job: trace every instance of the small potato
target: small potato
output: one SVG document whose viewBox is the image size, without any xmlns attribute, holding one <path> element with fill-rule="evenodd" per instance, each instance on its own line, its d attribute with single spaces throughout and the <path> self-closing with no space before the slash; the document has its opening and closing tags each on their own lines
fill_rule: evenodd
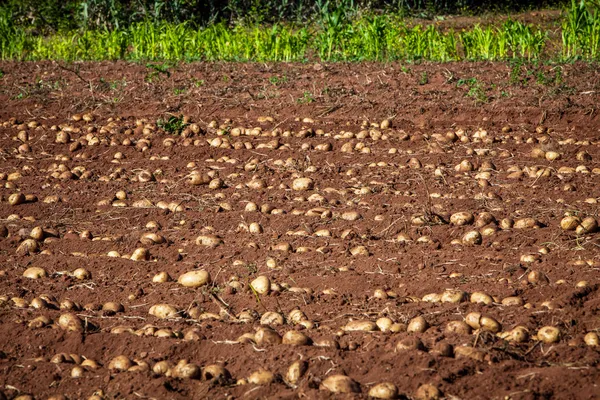
<svg viewBox="0 0 600 400">
<path fill-rule="evenodd" d="M 8 199 L 8 203 L 12 206 L 20 205 L 21 204 L 25 203 L 25 201 L 26 199 L 24 194 L 20 193 L 15 193 L 11 195 L 10 195 Z"/>
<path fill-rule="evenodd" d="M 37 241 L 33 239 L 26 239 L 18 246 L 16 250 L 16 254 L 20 256 L 31 255 L 39 252 L 39 245 Z"/>
<path fill-rule="evenodd" d="M 165 360 L 157 362 L 152 369 L 155 374 L 162 375 L 166 374 L 171 368 L 171 366 L 169 362 Z"/>
<path fill-rule="evenodd" d="M 440 298 L 441 302 L 448 303 L 453 303 L 457 304 L 460 303 L 465 300 L 467 294 L 465 292 L 458 290 L 448 289 L 443 292 Z"/>
<path fill-rule="evenodd" d="M 259 328 L 254 336 L 254 339 L 259 346 L 279 344 L 282 343 L 282 339 L 280 335 L 274 330 L 270 328 Z"/>
<path fill-rule="evenodd" d="M 379 329 L 383 332 L 388 332 L 393 324 L 393 321 L 389 318 L 385 317 L 380 317 L 382 318 L 377 319 L 376 324 Z"/>
<path fill-rule="evenodd" d="M 598 346 L 600 342 L 600 340 L 599 335 L 595 332 L 589 332 L 585 335 L 584 340 L 585 344 L 589 346 Z"/>
<path fill-rule="evenodd" d="M 548 344 L 557 342 L 560 340 L 561 334 L 560 330 L 556 327 L 550 326 L 544 326 L 538 331 L 537 336 L 538 340 Z"/>
<path fill-rule="evenodd" d="M 166 304 L 157 304 L 150 307 L 149 314 L 161 319 L 174 318 L 180 316 L 176 308 L 170 305 Z"/>
<path fill-rule="evenodd" d="M 38 279 L 47 277 L 47 273 L 45 269 L 40 267 L 31 267 L 24 271 L 23 276 L 24 277 L 31 279 Z"/>
<path fill-rule="evenodd" d="M 454 353 L 456 358 L 470 358 L 480 362 L 485 360 L 485 353 L 481 350 L 468 346 L 458 346 L 454 348 Z"/>
<path fill-rule="evenodd" d="M 306 335 L 300 331 L 290 330 L 285 333 L 282 339 L 282 344 L 286 344 L 299 346 L 308 345 L 311 343 L 311 339 Z"/>
<path fill-rule="evenodd" d="M 422 333 L 426 331 L 429 327 L 429 325 L 425 319 L 425 318 L 421 316 L 418 316 L 412 319 L 411 319 L 408 325 L 407 330 L 409 332 L 413 332 Z"/>
<path fill-rule="evenodd" d="M 91 278 L 91 274 L 87 269 L 83 268 L 77 268 L 77 269 L 73 271 L 72 275 L 77 279 L 82 280 L 90 279 Z"/>
<path fill-rule="evenodd" d="M 482 292 L 474 292 L 473 294 L 472 292 L 470 299 L 471 303 L 479 303 L 487 305 L 489 305 L 493 303 L 493 298 L 487 294 Z"/>
<path fill-rule="evenodd" d="M 469 246 L 480 245 L 482 242 L 482 237 L 481 233 L 475 230 L 473 230 L 464 234 L 462 238 L 462 243 Z"/>
<path fill-rule="evenodd" d="M 591 217 L 585 217 L 581 222 L 576 228 L 575 231 L 577 235 L 582 235 L 596 232 L 598 229 L 598 223 L 595 218 Z"/>
<path fill-rule="evenodd" d="M 377 326 L 374 322 L 366 320 L 354 320 L 349 322 L 341 329 L 348 332 L 357 331 L 361 331 L 368 332 L 377 330 Z"/>
<path fill-rule="evenodd" d="M 306 372 L 308 368 L 308 362 L 299 360 L 291 364 L 286 373 L 285 378 L 286 382 L 292 385 L 296 385 L 300 379 Z"/>
<path fill-rule="evenodd" d="M 333 393 L 338 393 L 342 394 L 347 393 L 360 393 L 360 385 L 355 381 L 349 377 L 344 375 L 331 375 L 322 381 L 320 388 L 322 390 L 327 390 Z"/>
<path fill-rule="evenodd" d="M 560 228 L 566 231 L 574 231 L 580 223 L 581 222 L 579 218 L 575 216 L 565 216 L 560 222 Z"/>
<path fill-rule="evenodd" d="M 201 235 L 196 238 L 196 245 L 200 245 L 213 248 L 218 246 L 224 243 L 222 239 L 219 237 L 215 235 Z"/>
<path fill-rule="evenodd" d="M 394 399 L 398 397 L 398 389 L 395 384 L 388 382 L 384 382 L 376 385 L 371 388 L 368 393 L 370 397 L 381 399 Z"/>
<path fill-rule="evenodd" d="M 137 248 L 132 254 L 130 258 L 131 260 L 136 261 L 143 261 L 148 260 L 149 256 L 149 253 L 147 249 L 143 248 Z"/>
<path fill-rule="evenodd" d="M 175 367 L 171 369 L 171 376 L 175 378 L 184 379 L 199 379 L 201 376 L 201 371 L 200 367 L 194 364 L 189 363 L 185 360 L 181 360 Z"/>
<path fill-rule="evenodd" d="M 250 375 L 247 380 L 249 384 L 262 385 L 267 385 L 271 383 L 276 379 L 275 375 L 271 372 L 267 370 L 261 368 Z"/>
<path fill-rule="evenodd" d="M 152 283 L 163 283 L 171 281 L 172 279 L 168 273 L 164 271 L 162 271 L 153 276 Z"/>
<path fill-rule="evenodd" d="M 292 189 L 296 191 L 303 191 L 312 190 L 314 187 L 314 181 L 310 178 L 298 178 L 293 181 L 292 185 Z"/>
<path fill-rule="evenodd" d="M 205 270 L 198 270 L 194 271 L 190 271 L 183 274 L 179 276 L 178 281 L 179 284 L 185 287 L 194 288 L 200 287 L 205 285 L 211 282 L 211 278 L 209 272 Z"/>
<path fill-rule="evenodd" d="M 396 347 L 396 351 L 413 350 L 417 350 L 422 351 L 426 350 L 424 345 L 420 339 L 413 336 L 409 336 L 397 343 Z"/>
<path fill-rule="evenodd" d="M 108 369 L 112 371 L 126 371 L 134 365 L 132 361 L 126 356 L 124 355 L 114 357 L 108 364 Z"/>
<path fill-rule="evenodd" d="M 71 377 L 74 378 L 79 378 L 83 376 L 85 371 L 81 366 L 75 366 L 71 371 Z"/>
<path fill-rule="evenodd" d="M 414 395 L 415 400 L 438 400 L 443 397 L 442 392 L 435 386 L 431 384 L 422 384 L 417 390 Z"/>
<path fill-rule="evenodd" d="M 445 332 L 449 333 L 453 333 L 465 335 L 470 335 L 471 333 L 471 326 L 469 326 L 466 322 L 462 321 L 451 321 L 446 324 Z"/>
<path fill-rule="evenodd" d="M 452 214 L 450 218 L 450 223 L 453 225 L 459 226 L 468 225 L 472 224 L 474 221 L 474 216 L 472 213 L 468 212 L 459 212 Z"/>
<path fill-rule="evenodd" d="M 223 380 L 228 380 L 232 378 L 228 370 L 221 365 L 216 364 L 212 364 L 207 366 L 202 369 L 202 379 L 206 381 Z"/>
<path fill-rule="evenodd" d="M 268 277 L 263 275 L 261 275 L 253 280 L 250 284 L 253 290 L 257 293 L 262 295 L 267 294 L 271 291 L 271 283 Z"/>
<path fill-rule="evenodd" d="M 60 328 L 69 332 L 72 331 L 83 331 L 84 327 L 83 322 L 78 316 L 72 313 L 61 314 L 57 323 Z"/>
<path fill-rule="evenodd" d="M 284 322 L 284 317 L 279 313 L 270 311 L 263 314 L 260 320 L 260 324 L 263 325 L 267 325 L 274 326 L 283 325 L 285 321 Z"/>
</svg>

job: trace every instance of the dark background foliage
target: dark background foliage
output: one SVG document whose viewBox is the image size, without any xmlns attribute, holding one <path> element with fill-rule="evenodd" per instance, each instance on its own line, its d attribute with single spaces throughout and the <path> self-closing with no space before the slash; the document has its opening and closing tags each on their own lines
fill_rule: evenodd
<svg viewBox="0 0 600 400">
<path fill-rule="evenodd" d="M 14 24 L 33 28 L 42 34 L 82 28 L 101 28 L 114 29 L 123 28 L 135 22 L 144 20 L 174 22 L 186 22 L 194 25 L 203 26 L 214 21 L 254 23 L 293 22 L 302 23 L 318 20 L 324 15 L 337 11 L 343 11 L 344 15 L 367 11 L 378 13 L 390 13 L 428 18 L 438 15 L 449 14 L 474 15 L 489 12 L 515 12 L 548 7 L 563 7 L 569 1 L 561 0 L 536 1 L 532 0 L 327 0 L 206 0 L 199 1 L 186 0 L 0 0 L 0 8 L 11 15 Z"/>
</svg>

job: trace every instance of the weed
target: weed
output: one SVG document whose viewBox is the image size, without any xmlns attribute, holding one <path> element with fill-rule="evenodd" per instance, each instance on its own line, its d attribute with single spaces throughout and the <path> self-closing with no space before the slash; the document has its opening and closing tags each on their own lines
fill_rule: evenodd
<svg viewBox="0 0 600 400">
<path fill-rule="evenodd" d="M 423 71 L 419 80 L 419 85 L 424 85 L 428 83 L 429 82 L 428 75 L 426 71 Z"/>
<path fill-rule="evenodd" d="M 0 69 L 0 78 L 1 80 L 4 76 L 5 75 L 4 71 Z"/>
<path fill-rule="evenodd" d="M 169 66 L 165 64 L 155 64 L 149 63 L 145 66 L 151 70 L 146 75 L 144 79 L 145 81 L 150 83 L 152 82 L 161 75 L 166 75 L 167 78 L 169 78 L 171 74 L 169 70 Z"/>
<path fill-rule="evenodd" d="M 473 98 L 476 103 L 487 103 L 489 99 L 488 98 L 482 85 L 475 77 L 468 79 L 459 79 L 457 83 L 457 87 L 460 87 L 464 85 L 468 86 L 469 89 L 466 96 Z"/>
<path fill-rule="evenodd" d="M 158 119 L 156 123 L 158 127 L 162 129 L 166 132 L 172 134 L 181 134 L 186 125 L 183 120 L 183 116 L 176 116 L 172 115 L 166 119 Z"/>
<path fill-rule="evenodd" d="M 311 92 L 306 91 L 302 94 L 304 95 L 296 100 L 300 104 L 309 104 L 315 101 L 313 96 Z"/>
<path fill-rule="evenodd" d="M 174 95 L 178 96 L 179 95 L 185 94 L 187 91 L 187 89 L 185 88 L 174 88 L 173 91 Z"/>
<path fill-rule="evenodd" d="M 205 82 L 204 80 L 194 80 L 193 83 L 195 87 L 200 87 L 204 86 Z"/>
<path fill-rule="evenodd" d="M 269 79 L 269 81 L 272 85 L 277 86 L 281 85 L 282 84 L 287 83 L 288 79 L 286 75 L 281 76 L 283 77 L 275 76 L 271 76 Z"/>
</svg>

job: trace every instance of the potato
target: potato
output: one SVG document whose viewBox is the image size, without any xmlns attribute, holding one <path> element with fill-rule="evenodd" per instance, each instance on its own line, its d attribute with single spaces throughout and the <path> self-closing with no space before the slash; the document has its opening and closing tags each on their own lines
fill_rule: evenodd
<svg viewBox="0 0 600 400">
<path fill-rule="evenodd" d="M 23 276 L 24 277 L 31 279 L 36 279 L 43 278 L 47 277 L 47 273 L 45 269 L 40 267 L 30 267 L 24 271 Z"/>
<path fill-rule="evenodd" d="M 493 298 L 487 294 L 482 292 L 474 292 L 471 294 L 470 301 L 472 303 L 481 303 L 487 305 L 489 305 L 493 303 Z"/>
<path fill-rule="evenodd" d="M 57 323 L 60 328 L 69 332 L 72 331 L 83 331 L 84 327 L 83 322 L 77 315 L 71 313 L 61 314 Z"/>
<path fill-rule="evenodd" d="M 11 194 L 8 199 L 8 203 L 12 206 L 20 205 L 21 204 L 25 203 L 26 199 L 24 194 L 20 193 L 13 193 L 15 194 Z"/>
<path fill-rule="evenodd" d="M 116 302 L 106 302 L 102 307 L 102 311 L 107 311 L 113 313 L 123 312 L 125 307 L 121 304 Z"/>
<path fill-rule="evenodd" d="M 149 246 L 157 244 L 162 244 L 166 242 L 166 239 L 161 235 L 152 232 L 149 232 L 145 233 L 141 236 L 140 241 L 143 245 Z"/>
<path fill-rule="evenodd" d="M 268 311 L 270 312 L 265 312 L 262 316 L 260 320 L 260 324 L 263 325 L 269 325 L 274 326 L 283 325 L 285 321 L 282 315 L 276 312 L 274 312 Z"/>
<path fill-rule="evenodd" d="M 261 368 L 250 375 L 247 379 L 248 383 L 258 385 L 267 385 L 271 383 L 276 379 L 275 375 L 271 372 L 267 370 Z"/>
<path fill-rule="evenodd" d="M 161 319 L 174 318 L 180 316 L 176 308 L 170 305 L 166 304 L 157 304 L 152 306 L 149 310 L 149 314 Z"/>
<path fill-rule="evenodd" d="M 442 294 L 440 298 L 440 301 L 446 303 L 454 303 L 456 304 L 461 302 L 465 299 L 467 294 L 465 292 L 458 290 L 450 289 L 446 289 Z"/>
<path fill-rule="evenodd" d="M 264 327 L 266 328 L 259 328 L 254 336 L 254 339 L 259 346 L 268 345 L 281 344 L 282 340 L 281 336 L 274 330 L 270 328 Z"/>
<path fill-rule="evenodd" d="M 376 385 L 371 388 L 368 393 L 369 396 L 374 398 L 381 399 L 394 399 L 398 397 L 398 388 L 392 383 L 388 382 L 384 382 Z"/>
<path fill-rule="evenodd" d="M 33 239 L 26 239 L 18 246 L 16 250 L 16 254 L 20 256 L 31 255 L 39 252 L 39 245 L 37 241 Z"/>
<path fill-rule="evenodd" d="M 531 229 L 539 227 L 539 222 L 533 218 L 523 218 L 515 221 L 513 227 L 515 229 Z"/>
<path fill-rule="evenodd" d="M 360 385 L 355 381 L 349 377 L 344 375 L 332 375 L 322 380 L 320 387 L 321 390 L 327 390 L 333 393 L 338 393 L 342 394 L 347 393 L 360 393 Z"/>
<path fill-rule="evenodd" d="M 574 231 L 580 223 L 581 222 L 579 218 L 575 216 L 565 216 L 560 222 L 560 228 L 566 231 Z"/>
<path fill-rule="evenodd" d="M 467 322 L 461 321 L 451 321 L 446 324 L 445 332 L 449 333 L 453 333 L 465 335 L 470 335 L 471 333 L 471 326 L 466 323 Z"/>
<path fill-rule="evenodd" d="M 468 346 L 458 346 L 454 348 L 454 353 L 456 358 L 470 358 L 480 362 L 485 360 L 485 353 L 481 350 Z"/>
<path fill-rule="evenodd" d="M 85 371 L 83 368 L 79 366 L 75 366 L 71 371 L 71 377 L 74 378 L 79 378 L 83 376 Z"/>
<path fill-rule="evenodd" d="M 368 332 L 377 330 L 377 326 L 374 322 L 366 320 L 354 320 L 349 322 L 341 329 L 348 332 L 357 331 L 363 331 Z"/>
<path fill-rule="evenodd" d="M 584 337 L 584 341 L 586 345 L 591 346 L 598 346 L 600 341 L 599 335 L 595 332 L 588 332 Z"/>
<path fill-rule="evenodd" d="M 453 225 L 460 226 L 472 224 L 474 221 L 474 216 L 472 213 L 468 212 L 458 212 L 453 214 L 452 214 L 450 218 L 450 223 Z"/>
<path fill-rule="evenodd" d="M 205 285 L 211 282 L 211 278 L 209 272 L 203 269 L 201 270 L 189 271 L 179 276 L 178 281 L 179 284 L 185 287 L 194 288 L 200 287 Z"/>
<path fill-rule="evenodd" d="M 424 345 L 420 339 L 413 336 L 410 336 L 403 339 L 399 342 L 397 344 L 395 348 L 397 350 L 395 351 L 414 350 L 418 350 L 422 351 L 426 350 Z"/>
<path fill-rule="evenodd" d="M 468 246 L 476 245 L 480 245 L 482 242 L 482 237 L 481 233 L 475 230 L 471 230 L 473 231 L 469 231 L 463 235 L 462 239 L 462 243 L 465 245 L 470 245 Z"/>
<path fill-rule="evenodd" d="M 115 357 L 110 361 L 108 365 L 108 369 L 112 371 L 126 371 L 135 364 L 126 356 L 124 355 L 120 355 Z"/>
<path fill-rule="evenodd" d="M 83 268 L 78 268 L 73 271 L 72 276 L 79 280 L 84 280 L 89 279 L 91 278 L 91 274 L 87 269 Z"/>
<path fill-rule="evenodd" d="M 132 254 L 130 258 L 131 260 L 136 261 L 143 261 L 148 260 L 149 256 L 149 253 L 147 249 L 143 248 L 137 248 Z"/>
<path fill-rule="evenodd" d="M 201 368 L 193 363 L 188 363 L 187 360 L 180 360 L 177 365 L 170 370 L 170 375 L 175 378 L 182 379 L 200 379 L 201 375 Z"/>
<path fill-rule="evenodd" d="M 529 330 L 522 326 L 518 326 L 507 332 L 501 332 L 497 334 L 500 338 L 517 343 L 521 343 L 526 342 L 529 338 Z"/>
<path fill-rule="evenodd" d="M 271 283 L 268 277 L 263 275 L 261 275 L 253 280 L 250 284 L 253 289 L 259 294 L 264 295 L 262 294 L 267 294 L 270 292 L 271 288 Z"/>
<path fill-rule="evenodd" d="M 303 333 L 299 331 L 291 330 L 285 333 L 282 339 L 282 344 L 297 345 L 308 345 L 311 343 L 311 339 Z"/>
<path fill-rule="evenodd" d="M 196 245 L 200 245 L 213 248 L 218 246 L 224 243 L 222 239 L 219 237 L 215 235 L 201 235 L 196 238 Z"/>
<path fill-rule="evenodd" d="M 202 369 L 202 376 L 203 380 L 207 381 L 220 380 L 228 380 L 232 378 L 228 370 L 221 365 L 216 364 L 212 364 L 207 366 Z"/>
<path fill-rule="evenodd" d="M 560 340 L 561 334 L 560 330 L 556 327 L 550 326 L 544 326 L 538 331 L 537 335 L 537 339 L 543 342 L 548 344 L 557 342 Z"/>
<path fill-rule="evenodd" d="M 390 318 L 384 317 L 380 317 L 382 318 L 377 319 L 376 324 L 379 329 L 383 332 L 391 331 L 390 330 L 391 328 L 394 323 L 393 322 Z"/>
<path fill-rule="evenodd" d="M 417 390 L 414 395 L 415 400 L 440 400 L 443 396 L 440 390 L 435 386 L 431 384 L 422 384 Z"/>
<path fill-rule="evenodd" d="M 582 235 L 596 232 L 598 229 L 598 223 L 595 218 L 591 217 L 585 217 L 581 222 L 576 228 L 575 231 L 577 235 Z"/>
<path fill-rule="evenodd" d="M 288 384 L 292 385 L 296 385 L 300 379 L 306 372 L 308 368 L 307 362 L 299 360 L 291 364 L 287 371 L 285 376 L 285 380 Z"/>
<path fill-rule="evenodd" d="M 310 178 L 295 178 L 292 184 L 292 189 L 296 191 L 303 191 L 312 190 L 314 187 L 314 181 Z"/>
<path fill-rule="evenodd" d="M 46 316 L 42 315 L 35 318 L 29 322 L 28 327 L 31 329 L 39 329 L 44 327 L 52 323 L 52 320 Z"/>
<path fill-rule="evenodd" d="M 171 366 L 169 362 L 165 360 L 157 362 L 152 369 L 155 374 L 162 375 L 166 374 L 171 368 Z"/>
<path fill-rule="evenodd" d="M 408 325 L 407 330 L 409 332 L 413 332 L 422 333 L 426 331 L 429 327 L 429 325 L 425 319 L 425 318 L 421 316 L 418 316 L 412 319 L 411 319 Z"/>
<path fill-rule="evenodd" d="M 164 271 L 162 271 L 153 276 L 152 283 L 163 283 L 171 281 L 172 279 L 168 273 Z"/>
</svg>

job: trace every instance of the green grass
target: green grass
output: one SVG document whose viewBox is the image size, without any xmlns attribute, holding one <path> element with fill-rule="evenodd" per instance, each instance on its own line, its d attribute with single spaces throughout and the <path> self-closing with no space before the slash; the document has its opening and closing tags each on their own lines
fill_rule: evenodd
<svg viewBox="0 0 600 400">
<path fill-rule="evenodd" d="M 499 25 L 476 25 L 458 32 L 438 28 L 435 24 L 410 26 L 399 15 L 349 12 L 354 8 L 337 7 L 324 9 L 315 23 L 299 25 L 292 23 L 257 24 L 251 25 L 240 23 L 234 24 L 214 23 L 200 29 L 187 22 L 178 23 L 156 22 L 149 19 L 117 28 L 62 30 L 43 36 L 36 31 L 16 25 L 6 9 L 0 9 L 0 60 L 115 60 L 119 59 L 148 62 L 147 82 L 151 82 L 163 76 L 169 77 L 169 62 L 204 60 L 209 61 L 304 61 L 311 60 L 334 61 L 387 61 L 400 60 L 413 61 L 510 60 L 521 59 L 529 61 L 544 60 L 563 61 L 600 59 L 600 11 L 589 2 L 572 0 L 572 5 L 563 13 L 558 36 L 538 25 L 509 20 Z"/>
</svg>

